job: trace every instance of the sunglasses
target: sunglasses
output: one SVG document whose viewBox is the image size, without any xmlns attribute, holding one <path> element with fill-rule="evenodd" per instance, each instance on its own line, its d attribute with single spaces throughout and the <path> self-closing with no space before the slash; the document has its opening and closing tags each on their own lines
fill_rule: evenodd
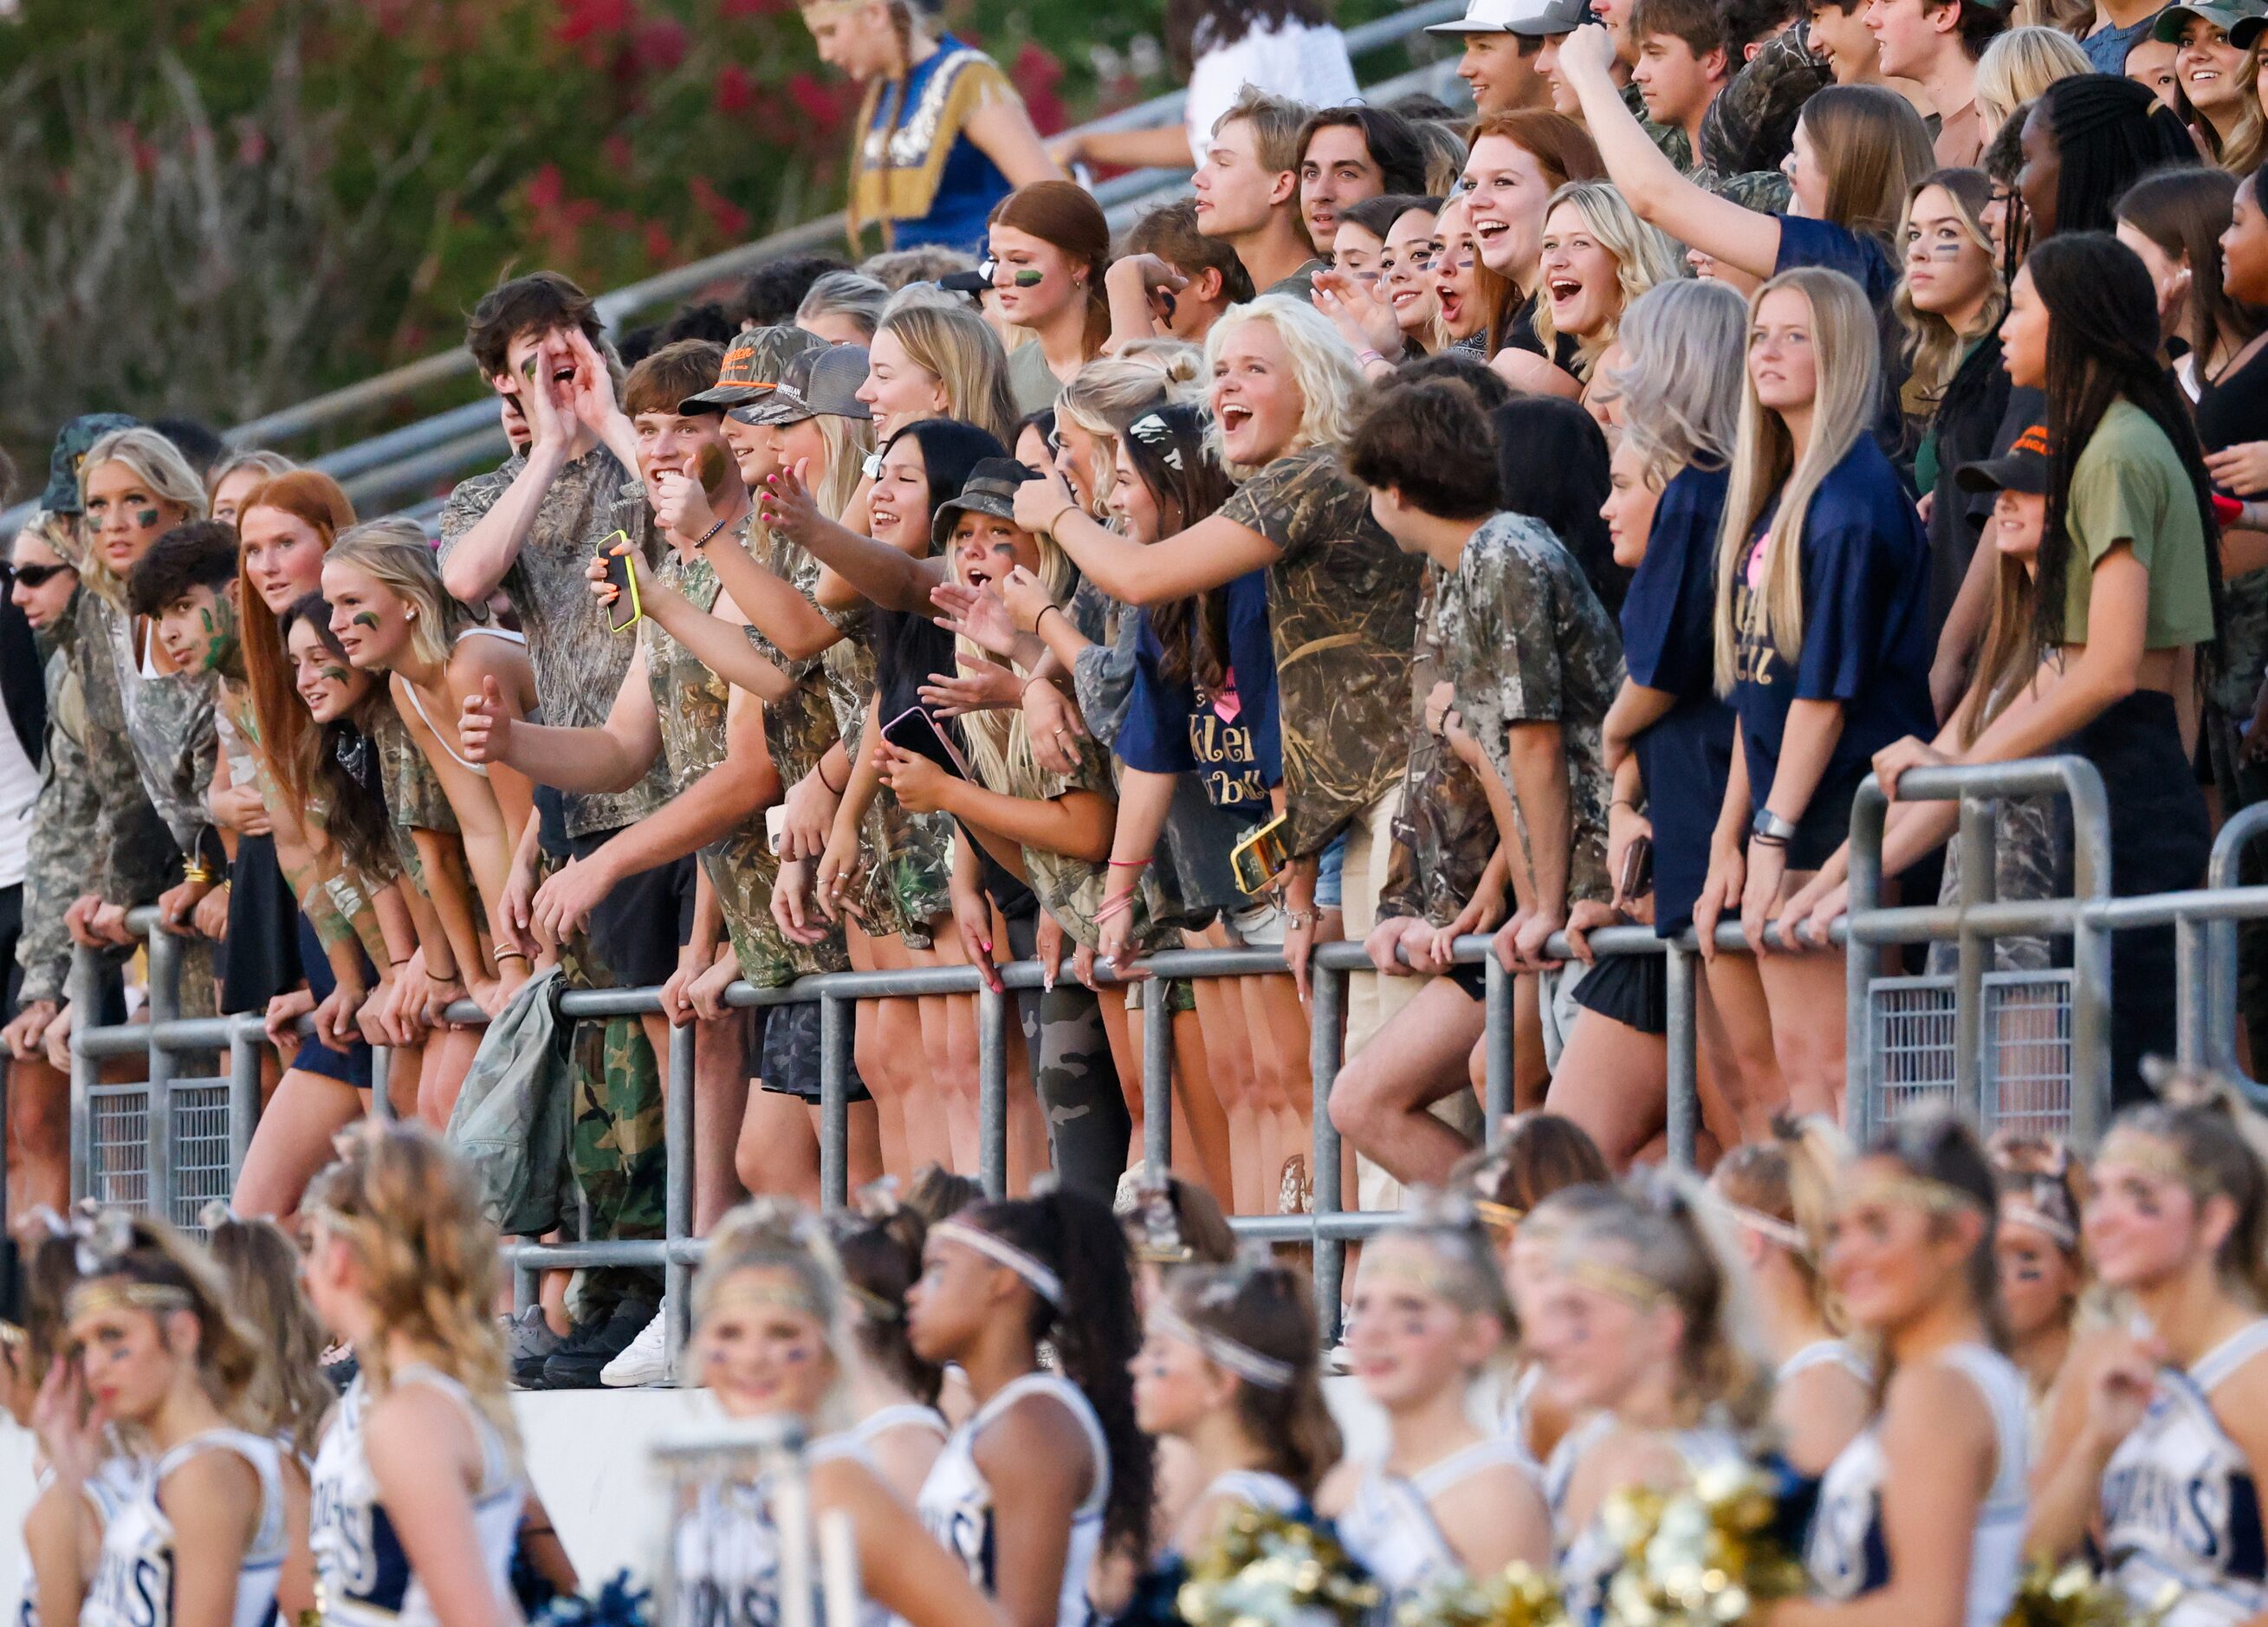
<svg viewBox="0 0 2268 1627">
<path fill-rule="evenodd" d="M 74 567 L 67 563 L 17 565 L 0 563 L 0 573 L 9 583 L 19 583 L 29 588 L 37 589 L 59 574 L 76 571 Z"/>
</svg>

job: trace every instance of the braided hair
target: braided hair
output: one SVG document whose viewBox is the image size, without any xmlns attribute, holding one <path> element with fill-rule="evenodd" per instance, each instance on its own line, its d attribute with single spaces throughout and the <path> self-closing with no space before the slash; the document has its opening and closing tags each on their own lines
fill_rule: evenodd
<svg viewBox="0 0 2268 1627">
<path fill-rule="evenodd" d="M 2120 76 L 2089 72 L 2051 83 L 2036 101 L 2034 116 L 2045 120 L 2061 158 L 2051 233 L 2114 231 L 2116 202 L 2137 177 L 2161 165 L 2198 163 L 2196 146 L 2186 129 L 2146 86 Z"/>
</svg>

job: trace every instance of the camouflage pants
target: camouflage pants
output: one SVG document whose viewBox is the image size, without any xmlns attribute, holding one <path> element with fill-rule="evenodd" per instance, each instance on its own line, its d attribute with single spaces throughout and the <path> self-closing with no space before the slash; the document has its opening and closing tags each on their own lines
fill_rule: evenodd
<svg viewBox="0 0 2268 1627">
<path fill-rule="evenodd" d="M 1052 1167 L 1064 1186 L 1111 1204 L 1126 1162 L 1131 1124 L 1119 1083 L 1101 1006 L 1094 994 L 1071 976 L 1068 956 L 1053 990 L 1018 990 L 1019 1013 L 1039 1098 L 1046 1114 Z M 1037 917 L 1008 921 L 1009 946 L 1019 961 L 1034 957 Z"/>
</svg>

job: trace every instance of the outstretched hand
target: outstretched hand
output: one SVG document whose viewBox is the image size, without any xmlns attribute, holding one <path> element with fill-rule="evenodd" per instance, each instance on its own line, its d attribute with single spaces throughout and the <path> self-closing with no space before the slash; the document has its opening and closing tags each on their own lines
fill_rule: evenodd
<svg viewBox="0 0 2268 1627">
<path fill-rule="evenodd" d="M 798 546 L 803 546 L 825 519 L 805 479 L 809 460 L 799 460 L 792 468 L 781 468 L 767 478 L 760 503 L 762 521 L 778 530 Z"/>
</svg>

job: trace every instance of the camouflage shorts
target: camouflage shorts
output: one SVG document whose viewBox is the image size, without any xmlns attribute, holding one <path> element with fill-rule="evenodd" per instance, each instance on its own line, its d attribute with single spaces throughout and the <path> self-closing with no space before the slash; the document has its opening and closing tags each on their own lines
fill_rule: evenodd
<svg viewBox="0 0 2268 1627">
<path fill-rule="evenodd" d="M 815 1105 L 821 1100 L 821 1002 L 811 1001 L 765 1009 L 757 1074 L 763 1090 L 793 1096 Z M 857 1102 L 873 1099 L 858 1072 L 854 1055 L 849 1063 L 849 1101 Z"/>
</svg>

